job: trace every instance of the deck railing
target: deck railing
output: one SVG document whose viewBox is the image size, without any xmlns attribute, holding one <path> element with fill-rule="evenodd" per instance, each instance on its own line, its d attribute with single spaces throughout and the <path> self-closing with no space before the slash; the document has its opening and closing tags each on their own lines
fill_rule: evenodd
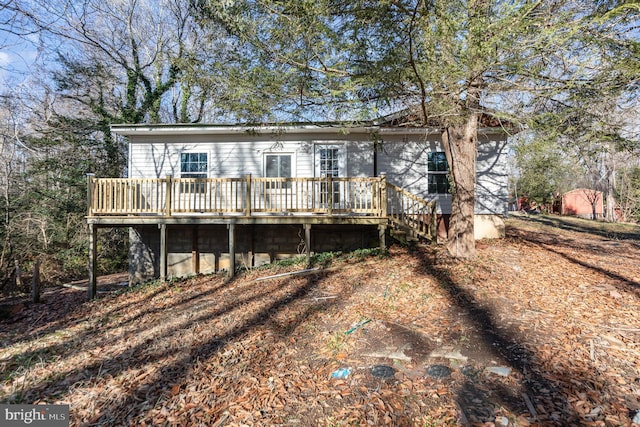
<svg viewBox="0 0 640 427">
<path fill-rule="evenodd" d="M 166 216 L 192 214 L 238 214 L 248 216 L 259 213 L 344 213 L 374 215 L 382 215 L 383 209 L 380 195 L 383 187 L 384 178 L 255 178 L 249 175 L 242 178 L 177 178 L 169 177 L 162 179 L 132 178 L 101 178 L 89 177 L 88 189 L 89 205 L 88 216 L 131 215 L 159 215 Z"/>
<path fill-rule="evenodd" d="M 137 178 L 96 178 L 90 175 L 88 183 L 88 217 L 144 215 L 166 216 L 211 214 L 249 216 L 264 214 L 342 214 L 387 217 L 392 223 L 409 228 L 422 237 L 434 238 L 436 228 L 436 205 L 434 201 L 427 201 L 387 182 L 384 176 L 368 178 L 338 178 L 334 177 L 312 178 L 255 178 L 250 175 L 242 178 L 176 178 L 169 176 L 163 179 Z"/>
</svg>

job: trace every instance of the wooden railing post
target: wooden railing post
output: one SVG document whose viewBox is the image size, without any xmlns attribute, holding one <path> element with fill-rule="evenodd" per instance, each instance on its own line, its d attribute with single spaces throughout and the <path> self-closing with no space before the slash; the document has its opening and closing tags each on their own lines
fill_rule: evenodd
<svg viewBox="0 0 640 427">
<path fill-rule="evenodd" d="M 87 173 L 87 214 L 88 216 L 92 216 L 93 206 L 93 181 L 95 174 L 91 173 Z"/>
<path fill-rule="evenodd" d="M 172 206 L 172 175 L 167 175 L 165 181 L 166 188 L 165 189 L 165 215 L 167 216 L 171 216 Z"/>
<path fill-rule="evenodd" d="M 380 191 L 380 217 L 387 217 L 388 213 L 387 206 L 387 190 L 386 173 L 380 173 L 380 186 L 379 184 Z"/>
<path fill-rule="evenodd" d="M 251 204 L 252 178 L 251 180 L 252 175 L 251 174 L 247 174 L 245 178 L 246 178 L 246 190 L 245 211 L 245 216 L 249 217 L 250 215 L 251 217 L 251 211 L 252 209 Z"/>
<path fill-rule="evenodd" d="M 327 211 L 328 215 L 332 215 L 333 199 L 333 184 L 332 175 L 328 173 L 327 178 Z"/>
</svg>

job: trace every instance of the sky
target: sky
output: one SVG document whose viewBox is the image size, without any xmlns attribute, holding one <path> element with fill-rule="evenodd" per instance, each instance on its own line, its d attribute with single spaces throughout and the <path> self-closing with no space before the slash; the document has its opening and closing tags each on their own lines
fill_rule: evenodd
<svg viewBox="0 0 640 427">
<path fill-rule="evenodd" d="M 0 91 L 3 92 L 24 82 L 30 75 L 36 64 L 38 56 L 38 52 L 35 44 L 36 40 L 26 41 L 0 28 Z"/>
</svg>

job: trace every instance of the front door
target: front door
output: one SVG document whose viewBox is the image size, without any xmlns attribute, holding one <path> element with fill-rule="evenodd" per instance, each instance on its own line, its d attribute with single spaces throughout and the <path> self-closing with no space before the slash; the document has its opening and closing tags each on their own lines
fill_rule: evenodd
<svg viewBox="0 0 640 427">
<path fill-rule="evenodd" d="M 316 177 L 324 178 L 329 177 L 335 178 L 344 177 L 345 165 L 345 150 L 343 144 L 316 144 L 315 156 L 316 162 L 315 170 Z M 341 182 L 336 181 L 332 183 L 331 190 L 328 187 L 327 182 L 322 182 L 320 186 L 320 200 L 321 206 L 326 207 L 330 198 L 332 202 L 332 208 L 339 208 L 342 204 L 342 200 L 344 191 L 341 191 Z"/>
</svg>

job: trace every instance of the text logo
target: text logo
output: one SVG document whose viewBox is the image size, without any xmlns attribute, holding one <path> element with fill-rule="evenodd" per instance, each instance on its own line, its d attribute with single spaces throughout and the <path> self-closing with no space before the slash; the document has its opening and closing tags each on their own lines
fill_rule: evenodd
<svg viewBox="0 0 640 427">
<path fill-rule="evenodd" d="M 27 426 L 67 427 L 70 425 L 69 416 L 69 405 L 22 405 L 0 404 L 0 424 L 4 427 Z"/>
</svg>

